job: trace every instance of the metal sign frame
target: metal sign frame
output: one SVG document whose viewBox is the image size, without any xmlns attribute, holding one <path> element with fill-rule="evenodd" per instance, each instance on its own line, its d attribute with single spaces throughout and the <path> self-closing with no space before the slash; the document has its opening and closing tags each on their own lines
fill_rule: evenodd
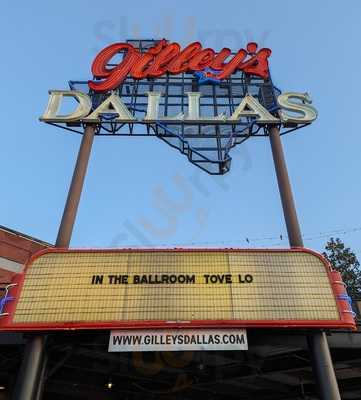
<svg viewBox="0 0 361 400">
<path fill-rule="evenodd" d="M 147 111 L 148 92 L 158 92 L 162 93 L 159 106 L 161 114 L 166 117 L 186 112 L 188 105 L 188 92 L 201 92 L 199 109 L 201 115 L 212 115 L 216 116 L 223 113 L 231 116 L 244 97 L 248 94 L 255 98 L 267 111 L 274 115 L 278 113 L 277 96 L 282 93 L 272 82 L 271 77 L 263 78 L 237 71 L 217 84 L 208 81 L 202 82 L 197 73 L 183 72 L 177 75 L 165 74 L 156 78 L 135 79 L 129 76 L 114 91 L 103 93 L 97 93 L 89 89 L 89 84 L 87 80 L 75 80 L 69 81 L 69 88 L 87 94 L 91 97 L 93 111 L 112 94 L 117 94 L 137 120 L 136 122 L 120 123 L 115 122 L 115 114 L 102 114 L 100 122 L 96 124 L 95 135 L 104 136 L 157 137 L 186 156 L 190 162 L 210 174 L 214 175 L 225 174 L 230 170 L 231 159 L 229 150 L 253 137 L 257 138 L 269 136 L 269 128 L 264 124 L 258 124 L 254 117 L 247 117 L 234 121 L 213 121 L 209 120 L 193 122 L 189 121 L 144 121 L 143 119 Z M 80 134 L 84 133 L 85 124 L 80 122 L 69 122 L 65 123 L 47 122 L 49 124 Z M 159 43 L 159 40 L 126 40 L 142 53 Z M 292 132 L 309 124 L 279 124 L 282 135 Z M 115 68 L 117 64 L 109 63 L 106 67 Z M 237 54 L 232 51 L 231 56 Z"/>
</svg>

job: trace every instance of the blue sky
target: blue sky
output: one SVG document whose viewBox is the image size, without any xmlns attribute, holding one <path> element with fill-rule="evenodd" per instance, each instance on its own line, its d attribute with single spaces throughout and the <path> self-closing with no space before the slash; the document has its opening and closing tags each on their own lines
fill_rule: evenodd
<svg viewBox="0 0 361 400">
<path fill-rule="evenodd" d="M 2 95 L 0 99 L 2 124 L 1 131 L 0 164 L 2 191 L 0 198 L 0 224 L 54 243 L 81 137 L 39 122 L 38 118 L 45 109 L 49 89 L 67 89 L 68 79 L 90 79 L 90 65 L 96 53 L 107 44 L 135 37 L 156 38 L 163 37 L 185 44 L 198 39 L 208 48 L 230 47 L 237 50 L 252 40 L 273 50 L 270 63 L 274 83 L 283 91 L 310 92 L 320 117 L 313 125 L 282 138 L 306 247 L 321 251 L 328 236 L 339 236 L 361 255 L 361 227 L 360 148 L 359 117 L 361 113 L 359 69 L 361 58 L 359 43 L 361 3 L 357 1 L 299 2 L 283 1 L 226 1 L 215 4 L 209 1 L 95 2 L 81 0 L 56 2 L 3 0 L 0 19 Z M 116 138 L 96 138 L 71 247 L 111 247 L 137 245 L 172 246 L 191 245 L 229 247 L 287 247 L 286 233 L 268 139 L 255 139 L 233 149 L 232 172 L 222 177 L 210 177 L 187 162 L 186 158 L 155 138 Z"/>
</svg>

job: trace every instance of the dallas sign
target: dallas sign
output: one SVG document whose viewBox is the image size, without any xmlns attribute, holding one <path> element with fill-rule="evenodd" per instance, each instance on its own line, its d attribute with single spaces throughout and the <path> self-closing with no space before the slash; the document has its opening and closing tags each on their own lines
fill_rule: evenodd
<svg viewBox="0 0 361 400">
<path fill-rule="evenodd" d="M 218 115 L 200 115 L 200 92 L 186 92 L 188 108 L 186 112 L 170 116 L 161 115 L 160 108 L 163 93 L 156 91 L 147 91 L 148 101 L 145 117 L 139 120 L 115 91 L 129 75 L 134 79 L 155 79 L 166 74 L 176 75 L 183 73 L 193 74 L 200 84 L 211 84 L 216 85 L 239 71 L 251 76 L 255 76 L 267 80 L 269 76 L 268 58 L 272 50 L 264 48 L 257 50 L 257 44 L 252 42 L 232 56 L 230 49 L 224 48 L 218 53 L 209 48 L 203 49 L 199 42 L 192 43 L 182 50 L 177 43 L 168 44 L 167 40 L 163 40 L 142 54 L 129 43 L 115 43 L 102 50 L 93 61 L 92 68 L 94 79 L 88 82 L 89 90 L 94 93 L 109 93 L 108 97 L 95 109 L 93 109 L 91 95 L 75 90 L 49 90 L 50 96 L 46 110 L 40 119 L 45 122 L 56 123 L 80 122 L 85 123 L 100 123 L 103 115 L 113 115 L 113 121 L 117 123 L 150 123 L 158 121 L 169 123 L 187 123 L 234 124 L 242 118 L 253 118 L 259 124 L 309 124 L 317 118 L 317 111 L 311 105 L 311 98 L 307 93 L 287 92 L 280 94 L 277 98 L 278 109 L 276 114 L 272 114 L 252 95 L 246 94 L 240 103 L 236 105 L 233 113 L 229 115 L 222 113 Z M 64 98 L 74 98 L 77 103 L 75 109 L 66 114 L 59 114 Z M 120 53 L 124 55 L 118 64 L 110 64 L 110 61 Z"/>
</svg>

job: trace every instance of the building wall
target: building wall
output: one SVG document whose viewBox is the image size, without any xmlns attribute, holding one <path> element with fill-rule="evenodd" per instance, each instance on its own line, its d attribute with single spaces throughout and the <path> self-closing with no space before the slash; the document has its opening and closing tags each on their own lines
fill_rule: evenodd
<svg viewBox="0 0 361 400">
<path fill-rule="evenodd" d="M 4 227 L 0 227 L 0 289 L 7 285 L 6 284 L 10 283 L 14 274 L 21 272 L 25 264 L 32 255 L 39 251 L 52 246 L 51 244 L 39 240 L 12 230 Z M 0 296 L 1 298 L 1 291 Z"/>
</svg>

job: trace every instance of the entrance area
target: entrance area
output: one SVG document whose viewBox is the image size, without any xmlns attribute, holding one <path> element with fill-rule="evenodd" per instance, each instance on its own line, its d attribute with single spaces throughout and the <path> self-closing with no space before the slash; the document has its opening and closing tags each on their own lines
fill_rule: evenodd
<svg viewBox="0 0 361 400">
<path fill-rule="evenodd" d="M 132 400 L 157 399 L 170 400 L 255 399 L 270 400 L 293 399 L 318 399 L 317 390 L 312 372 L 305 336 L 307 332 L 247 330 L 249 351 L 241 351 L 113 353 L 108 353 L 109 331 L 96 331 L 49 334 L 47 340 L 47 365 L 44 382 L 43 400 L 50 400 L 104 400 L 123 399 Z M 338 381 L 343 399 L 361 399 L 360 381 L 361 361 L 361 332 L 331 332 L 328 338 Z M 0 352 L 0 400 L 10 400 L 15 388 L 17 376 L 24 351 L 26 336 L 15 334 L 2 334 Z"/>
</svg>

